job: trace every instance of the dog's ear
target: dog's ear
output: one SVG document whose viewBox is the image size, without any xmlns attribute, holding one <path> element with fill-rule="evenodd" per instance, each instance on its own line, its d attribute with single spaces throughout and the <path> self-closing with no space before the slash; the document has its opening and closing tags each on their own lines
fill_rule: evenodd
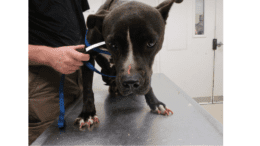
<svg viewBox="0 0 260 146">
<path fill-rule="evenodd" d="M 182 3 L 184 1 L 182 0 L 175 0 L 175 3 Z"/>
<path fill-rule="evenodd" d="M 166 24 L 167 17 L 168 19 L 168 14 L 171 8 L 173 3 L 175 2 L 176 3 L 180 3 L 184 0 L 167 0 L 163 2 L 156 7 L 156 9 L 158 9 L 162 16 Z"/>
<path fill-rule="evenodd" d="M 102 27 L 103 21 L 105 17 L 109 12 L 105 10 L 103 10 L 97 14 L 93 15 L 89 15 L 87 19 L 87 25 L 88 29 L 93 29 L 91 28 L 97 27 L 100 32 L 102 32 Z"/>
</svg>

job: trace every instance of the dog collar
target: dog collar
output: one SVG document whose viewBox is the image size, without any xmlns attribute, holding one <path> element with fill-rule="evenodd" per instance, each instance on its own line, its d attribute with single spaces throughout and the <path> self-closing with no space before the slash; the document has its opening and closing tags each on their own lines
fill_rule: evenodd
<svg viewBox="0 0 260 146">
<path fill-rule="evenodd" d="M 104 51 L 98 48 L 96 47 L 98 47 L 105 44 L 105 41 L 98 43 L 97 43 L 93 45 L 92 45 L 88 42 L 86 37 L 88 32 L 88 30 L 86 30 L 85 39 L 85 45 L 87 46 L 86 51 L 87 52 L 93 49 L 95 51 L 99 53 L 111 55 L 108 51 Z"/>
<path fill-rule="evenodd" d="M 87 37 L 88 30 L 86 30 L 85 41 L 85 45 L 87 46 L 86 51 L 86 52 L 90 50 L 93 50 L 99 53 L 111 55 L 108 51 L 104 51 L 98 48 L 96 47 L 98 47 L 105 44 L 105 41 L 91 45 L 87 40 L 86 35 Z M 86 66 L 91 70 L 97 73 L 102 75 L 103 76 L 111 77 L 113 78 L 117 76 L 112 76 L 104 74 L 100 72 L 95 68 L 94 67 L 91 63 L 87 61 L 83 61 Z"/>
</svg>

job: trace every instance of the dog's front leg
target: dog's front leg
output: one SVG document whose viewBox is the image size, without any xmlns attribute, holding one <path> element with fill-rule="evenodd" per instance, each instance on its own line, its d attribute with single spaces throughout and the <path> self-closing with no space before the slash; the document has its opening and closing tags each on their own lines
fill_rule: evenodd
<svg viewBox="0 0 260 146">
<path fill-rule="evenodd" d="M 92 71 L 87 67 L 84 64 L 82 67 L 83 89 L 83 107 L 82 111 L 77 118 L 74 123 L 77 124 L 79 124 L 79 129 L 82 130 L 86 128 L 86 127 L 91 128 L 89 127 L 93 124 L 99 123 L 98 117 L 96 115 L 96 111 L 94 101 L 94 95 L 92 87 L 93 79 L 93 71 Z M 92 56 L 89 61 L 90 61 L 91 64 L 95 65 L 94 59 Z"/>
<path fill-rule="evenodd" d="M 150 108 L 152 112 L 155 112 L 159 114 L 166 115 L 170 115 L 174 113 L 170 110 L 170 109 L 166 107 L 166 105 L 157 99 L 153 92 L 153 90 L 151 86 L 149 91 L 145 96 L 146 101 Z"/>
</svg>

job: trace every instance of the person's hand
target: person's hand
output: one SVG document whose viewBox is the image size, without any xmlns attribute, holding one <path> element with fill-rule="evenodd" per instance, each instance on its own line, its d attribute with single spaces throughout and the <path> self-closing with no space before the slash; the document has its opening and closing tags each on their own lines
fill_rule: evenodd
<svg viewBox="0 0 260 146">
<path fill-rule="evenodd" d="M 81 49 L 85 47 L 85 45 L 80 45 L 76 46 L 68 46 L 60 47 L 48 50 L 49 58 L 49 65 L 53 68 L 59 72 L 63 74 L 69 74 L 74 73 L 77 69 L 78 71 L 79 67 L 83 65 L 82 61 L 88 61 L 90 58 L 89 54 L 84 54 L 77 51 L 75 50 L 77 49 Z"/>
</svg>

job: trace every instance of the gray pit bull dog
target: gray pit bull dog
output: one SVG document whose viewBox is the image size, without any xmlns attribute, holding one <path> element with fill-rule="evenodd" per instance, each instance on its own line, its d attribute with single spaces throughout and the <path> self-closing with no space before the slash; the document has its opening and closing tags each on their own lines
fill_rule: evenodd
<svg viewBox="0 0 260 146">
<path fill-rule="evenodd" d="M 174 3 L 181 3 L 183 0 L 167 0 L 163 2 L 156 7 L 152 7 L 143 3 L 134 1 L 129 2 L 121 0 L 107 0 L 99 9 L 95 15 L 88 15 L 87 24 L 88 31 L 87 38 L 90 44 L 94 44 L 105 40 L 106 44 L 99 48 L 111 52 L 111 58 L 104 56 L 93 51 L 88 52 L 91 57 L 90 61 L 93 65 L 95 60 L 101 67 L 103 73 L 116 76 L 116 78 L 102 77 L 105 82 L 110 86 L 109 90 L 111 94 L 121 94 L 122 96 L 137 95 L 144 95 L 147 103 L 153 112 L 164 115 L 170 115 L 174 113 L 171 110 L 167 108 L 165 104 L 158 100 L 154 94 L 151 85 L 152 66 L 154 61 L 155 56 L 161 49 L 164 38 L 165 26 L 169 11 Z M 75 121 L 75 124 L 78 124 L 80 130 L 91 127 L 99 122 L 96 112 L 94 101 L 94 94 L 92 88 L 93 76 L 93 72 L 83 65 L 82 69 L 83 83 L 83 110 Z"/>
</svg>

